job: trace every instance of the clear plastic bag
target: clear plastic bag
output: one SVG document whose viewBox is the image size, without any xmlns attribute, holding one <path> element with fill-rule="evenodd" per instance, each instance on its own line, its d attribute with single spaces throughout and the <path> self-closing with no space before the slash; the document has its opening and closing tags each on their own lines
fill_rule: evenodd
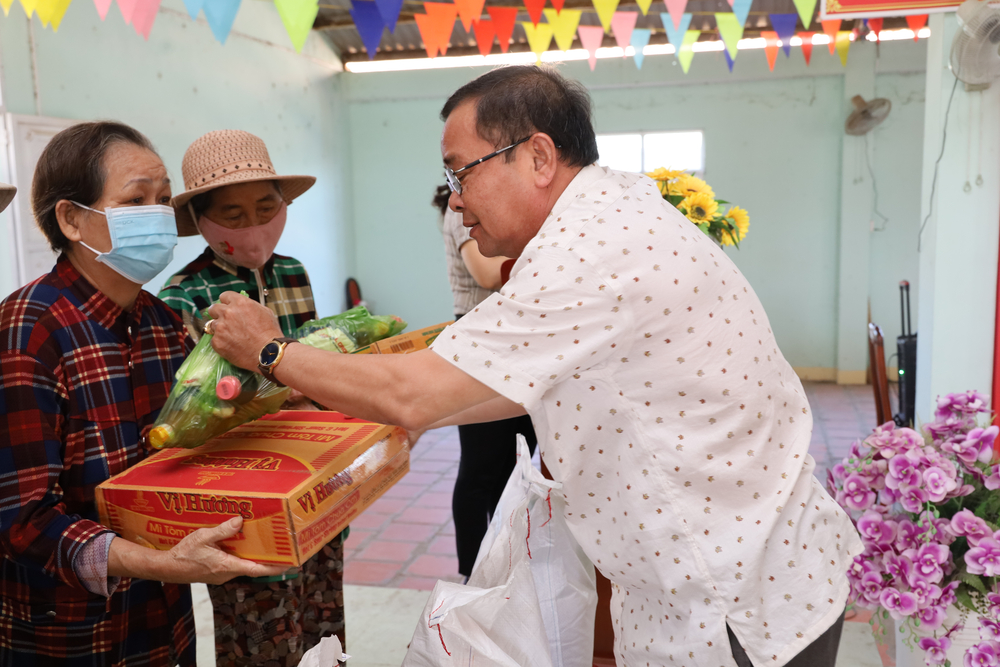
<svg viewBox="0 0 1000 667">
<path fill-rule="evenodd" d="M 211 345 L 212 335 L 205 333 L 176 374 L 176 382 L 149 435 L 149 442 L 154 449 L 178 447 L 194 448 L 242 424 L 279 411 L 289 396 L 290 389 L 271 382 L 258 373 L 241 369 L 221 357 Z M 295 337 L 305 344 L 321 349 L 349 353 L 382 339 L 399 334 L 408 324 L 396 316 L 373 316 L 362 305 L 337 315 L 309 321 L 295 331 Z M 209 318 L 207 311 L 201 314 Z"/>
<path fill-rule="evenodd" d="M 308 321 L 296 330 L 294 337 L 301 342 L 320 349 L 350 353 L 378 341 L 401 333 L 408 324 L 398 317 L 390 315 L 382 316 L 374 316 L 363 306 L 358 306 L 337 315 Z"/>
<path fill-rule="evenodd" d="M 172 447 L 193 448 L 244 423 L 278 411 L 289 395 L 290 389 L 271 382 L 258 373 L 241 369 L 222 358 L 211 345 L 212 335 L 204 334 L 176 374 L 176 382 L 149 435 L 149 443 L 156 449 Z"/>
</svg>

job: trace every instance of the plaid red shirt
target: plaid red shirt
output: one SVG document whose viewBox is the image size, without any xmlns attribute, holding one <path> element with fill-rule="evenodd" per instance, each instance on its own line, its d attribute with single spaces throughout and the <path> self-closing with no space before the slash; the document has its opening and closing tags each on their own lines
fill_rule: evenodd
<svg viewBox="0 0 1000 667">
<path fill-rule="evenodd" d="M 74 570 L 74 560 L 87 543 L 110 530 L 97 523 L 94 489 L 99 483 L 141 461 L 148 453 L 141 436 L 154 420 L 167 397 L 176 372 L 190 348 L 182 322 L 158 299 L 142 291 L 131 312 L 126 312 L 86 281 L 63 255 L 51 273 L 14 292 L 0 304 L 0 603 L 0 667 L 27 665 L 100 666 L 194 664 L 194 627 L 189 587 L 125 578 L 110 599 L 87 592 Z"/>
</svg>

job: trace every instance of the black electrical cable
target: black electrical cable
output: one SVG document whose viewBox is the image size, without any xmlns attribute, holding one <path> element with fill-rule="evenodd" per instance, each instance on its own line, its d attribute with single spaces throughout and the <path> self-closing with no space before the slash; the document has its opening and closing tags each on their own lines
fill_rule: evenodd
<svg viewBox="0 0 1000 667">
<path fill-rule="evenodd" d="M 959 81 L 956 77 L 946 110 L 943 126 L 943 132 L 941 150 L 935 164 L 929 203 L 928 213 L 922 223 L 918 233 L 918 252 L 921 252 L 921 241 L 922 233 L 927 223 L 933 212 L 933 205 L 937 179 L 939 163 L 943 157 L 947 136 L 947 124 L 954 95 Z"/>
<path fill-rule="evenodd" d="M 875 215 L 882 219 L 882 224 L 880 228 L 874 228 L 873 224 L 873 231 L 879 232 L 885 230 L 889 219 L 879 211 L 878 202 L 879 197 L 875 175 L 869 157 L 868 133 L 864 134 L 865 150 L 865 161 L 872 182 L 873 198 L 873 205 L 872 210 Z"/>
</svg>

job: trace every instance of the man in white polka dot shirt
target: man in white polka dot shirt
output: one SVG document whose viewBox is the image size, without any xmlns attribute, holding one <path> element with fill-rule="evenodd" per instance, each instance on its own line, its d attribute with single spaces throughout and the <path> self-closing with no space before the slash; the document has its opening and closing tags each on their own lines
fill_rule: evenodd
<svg viewBox="0 0 1000 667">
<path fill-rule="evenodd" d="M 599 168 L 588 95 L 581 87 L 542 67 L 507 67 L 485 74 L 456 92 L 444 107 L 443 155 L 453 190 L 451 202 L 485 256 L 519 257 L 504 288 L 442 334 L 430 350 L 412 355 L 356 358 L 290 345 L 274 376 L 316 400 L 354 415 L 417 429 L 432 425 L 486 421 L 528 413 L 534 422 L 544 460 L 565 494 L 570 529 L 593 562 L 613 583 L 612 613 L 618 665 L 754 666 L 834 666 L 847 593 L 846 569 L 862 547 L 850 521 L 812 475 L 815 464 L 807 452 L 813 419 L 801 384 L 777 347 L 764 310 L 744 277 L 721 249 L 664 200 L 648 177 Z M 253 353 L 276 333 L 253 303 L 232 293 L 214 311 L 217 349 L 243 367 L 257 364 Z"/>
</svg>

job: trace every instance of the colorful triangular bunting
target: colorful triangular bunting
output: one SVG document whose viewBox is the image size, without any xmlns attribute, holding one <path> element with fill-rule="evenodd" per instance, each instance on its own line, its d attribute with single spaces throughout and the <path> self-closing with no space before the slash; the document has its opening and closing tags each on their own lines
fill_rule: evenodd
<svg viewBox="0 0 1000 667">
<path fill-rule="evenodd" d="M 424 9 L 431 18 L 431 22 L 435 29 L 439 53 L 443 56 L 446 54 L 457 17 L 457 7 L 453 3 L 437 2 L 424 2 Z"/>
<path fill-rule="evenodd" d="M 697 42 L 701 32 L 700 30 L 688 30 L 685 34 L 682 44 L 677 54 L 678 61 L 680 62 L 682 69 L 685 74 L 689 71 L 690 66 L 693 56 L 693 44 Z"/>
<path fill-rule="evenodd" d="M 56 33 L 67 10 L 71 0 L 39 0 L 36 8 L 36 12 L 45 27 L 51 26 Z"/>
<path fill-rule="evenodd" d="M 137 0 L 117 0 L 118 5 L 124 20 L 127 25 L 131 23 L 137 2 Z M 23 5 L 24 0 L 22 0 Z"/>
<path fill-rule="evenodd" d="M 812 39 L 815 33 L 813 32 L 800 32 L 798 35 L 802 41 L 801 47 L 807 67 L 810 65 L 812 48 L 813 46 Z"/>
<path fill-rule="evenodd" d="M 644 28 L 636 28 L 632 31 L 630 43 L 634 50 L 634 59 L 637 68 L 641 70 L 644 58 L 644 49 L 649 43 L 652 30 Z"/>
<path fill-rule="evenodd" d="M 414 19 L 421 37 L 428 58 L 435 58 L 439 53 L 439 42 L 437 25 L 429 14 L 424 14 L 414 13 Z"/>
<path fill-rule="evenodd" d="M 402 6 L 403 0 L 375 0 L 376 6 L 384 24 L 390 33 L 394 33 L 399 14 Z"/>
<path fill-rule="evenodd" d="M 867 24 L 870 31 L 874 33 L 877 38 L 882 29 L 884 18 L 872 18 L 867 20 Z"/>
<path fill-rule="evenodd" d="M 455 0 L 459 17 L 466 32 L 470 33 L 474 21 L 480 20 L 483 12 L 484 0 Z"/>
<path fill-rule="evenodd" d="M 537 56 L 537 61 L 540 65 L 542 54 L 548 49 L 553 37 L 553 28 L 550 24 L 542 23 L 535 25 L 529 22 L 520 22 L 525 32 L 529 48 Z"/>
<path fill-rule="evenodd" d="M 537 25 L 541 19 L 542 13 L 546 0 L 524 0 L 525 7 L 533 25 Z"/>
<path fill-rule="evenodd" d="M 551 0 L 551 4 L 557 13 L 561 13 L 564 4 L 564 0 Z"/>
<path fill-rule="evenodd" d="M 486 56 L 491 52 L 494 39 L 496 35 L 494 23 L 492 19 L 481 19 L 473 24 L 473 29 L 479 50 L 482 56 Z"/>
<path fill-rule="evenodd" d="M 769 18 L 772 26 L 782 42 L 781 46 L 786 56 L 789 57 L 791 47 L 790 40 L 794 36 L 795 32 L 798 15 L 794 13 L 788 13 L 784 14 L 770 14 Z"/>
<path fill-rule="evenodd" d="M 361 40 L 365 47 L 369 60 L 374 58 L 385 28 L 384 20 L 374 0 L 351 0 L 352 7 L 349 11 Z M 280 3 L 286 2 L 290 0 L 274 0 L 281 12 Z"/>
<path fill-rule="evenodd" d="M 730 73 L 732 73 L 734 65 L 734 59 L 730 55 L 727 49 L 723 49 L 723 53 Z"/>
<path fill-rule="evenodd" d="M 0 0 L 0 7 L 3 11 L 5 16 L 9 15 L 10 9 L 13 3 L 13 0 Z"/>
<path fill-rule="evenodd" d="M 44 27 L 48 27 L 51 19 L 52 7 L 52 0 L 37 0 L 35 7 L 35 13 Z"/>
<path fill-rule="evenodd" d="M 632 33 L 635 27 L 638 16 L 638 12 L 624 11 L 616 11 L 612 18 L 611 24 L 612 32 L 615 38 L 617 44 L 623 51 L 623 58 L 625 48 L 630 44 Z"/>
<path fill-rule="evenodd" d="M 840 58 L 842 66 L 846 67 L 851 41 L 850 39 L 851 33 L 850 31 L 838 31 L 835 40 L 835 45 L 836 51 Z"/>
<path fill-rule="evenodd" d="M 105 20 L 113 0 L 94 0 L 95 7 L 101 20 Z M 9 0 L 8 7 L 13 0 Z M 0 0 L 0 4 L 2 4 L 4 0 Z M 199 12 L 200 10 L 200 4 L 199 6 Z"/>
<path fill-rule="evenodd" d="M 812 22 L 817 2 L 817 0 L 793 0 L 804 28 L 808 30 Z"/>
<path fill-rule="evenodd" d="M 752 4 L 752 0 L 735 0 L 732 6 L 733 12 L 737 19 L 741 27 L 745 27 Z"/>
<path fill-rule="evenodd" d="M 30 18 L 35 12 L 37 4 L 37 0 L 20 0 L 21 5 L 27 17 Z"/>
<path fill-rule="evenodd" d="M 205 17 L 217 41 L 224 44 L 232 27 L 236 15 L 239 9 L 241 0 L 206 0 L 203 9 Z M 118 0 L 120 7 L 122 0 Z"/>
<path fill-rule="evenodd" d="M 921 15 L 912 15 L 906 16 L 907 25 L 914 34 L 914 41 L 918 41 L 918 31 L 926 25 L 928 18 L 928 14 L 923 14 Z"/>
<path fill-rule="evenodd" d="M 687 3 L 687 0 L 663 0 L 672 23 L 675 29 L 681 30 L 681 22 L 684 15 Z M 665 27 L 668 22 L 665 19 L 663 22 Z"/>
<path fill-rule="evenodd" d="M 771 71 L 774 70 L 777 54 L 779 49 L 778 44 L 778 34 L 774 31 L 761 31 L 761 35 L 765 40 L 765 54 Z"/>
<path fill-rule="evenodd" d="M 647 15 L 647 14 L 653 0 L 636 0 L 638 6 L 643 15 Z"/>
<path fill-rule="evenodd" d="M 683 14 L 680 18 L 679 25 L 675 27 L 672 16 L 666 13 L 661 13 L 661 17 L 668 41 L 675 49 L 675 54 L 678 53 L 691 23 L 692 17 L 690 13 Z"/>
<path fill-rule="evenodd" d="M 603 27 L 599 26 L 578 26 L 578 33 L 581 44 L 588 53 L 588 60 L 592 72 L 595 68 L 596 64 L 596 55 L 597 49 L 601 47 L 605 33 Z"/>
<path fill-rule="evenodd" d="M 833 55 L 835 52 L 835 44 L 836 36 L 840 28 L 842 22 L 841 19 L 833 19 L 829 20 L 824 20 L 821 22 L 824 34 L 830 39 L 828 46 L 830 54 Z"/>
<path fill-rule="evenodd" d="M 488 7 L 487 10 L 494 24 L 496 36 L 502 53 L 507 53 L 509 48 L 510 43 L 515 25 L 518 11 L 516 7 Z"/>
<path fill-rule="evenodd" d="M 315 21 L 318 10 L 317 0 L 274 0 L 276 8 L 294 47 L 297 52 L 301 51 Z M 373 8 L 378 19 L 379 26 L 379 38 L 381 34 L 381 17 L 372 3 Z M 369 58 L 373 57 L 374 49 L 370 49 Z M 362 41 L 368 46 L 363 36 Z M 355 18 L 355 26 L 359 23 Z"/>
<path fill-rule="evenodd" d="M 620 0 L 592 0 L 595 9 L 602 25 L 606 33 L 611 32 L 611 22 Z"/>
<path fill-rule="evenodd" d="M 559 50 L 564 51 L 569 50 L 572 46 L 582 14 L 582 10 L 575 10 L 565 9 L 561 13 L 554 9 L 546 9 L 543 11 L 547 21 L 552 27 L 553 35 Z"/>
<path fill-rule="evenodd" d="M 139 0 L 133 15 L 132 25 L 135 31 L 147 41 L 157 14 L 161 0 Z"/>
<path fill-rule="evenodd" d="M 739 23 L 737 17 L 732 13 L 715 13 L 716 21 L 719 33 L 726 47 L 727 52 L 731 59 L 735 59 L 737 55 L 738 43 L 742 37 L 744 29 L 743 25 Z"/>
</svg>

